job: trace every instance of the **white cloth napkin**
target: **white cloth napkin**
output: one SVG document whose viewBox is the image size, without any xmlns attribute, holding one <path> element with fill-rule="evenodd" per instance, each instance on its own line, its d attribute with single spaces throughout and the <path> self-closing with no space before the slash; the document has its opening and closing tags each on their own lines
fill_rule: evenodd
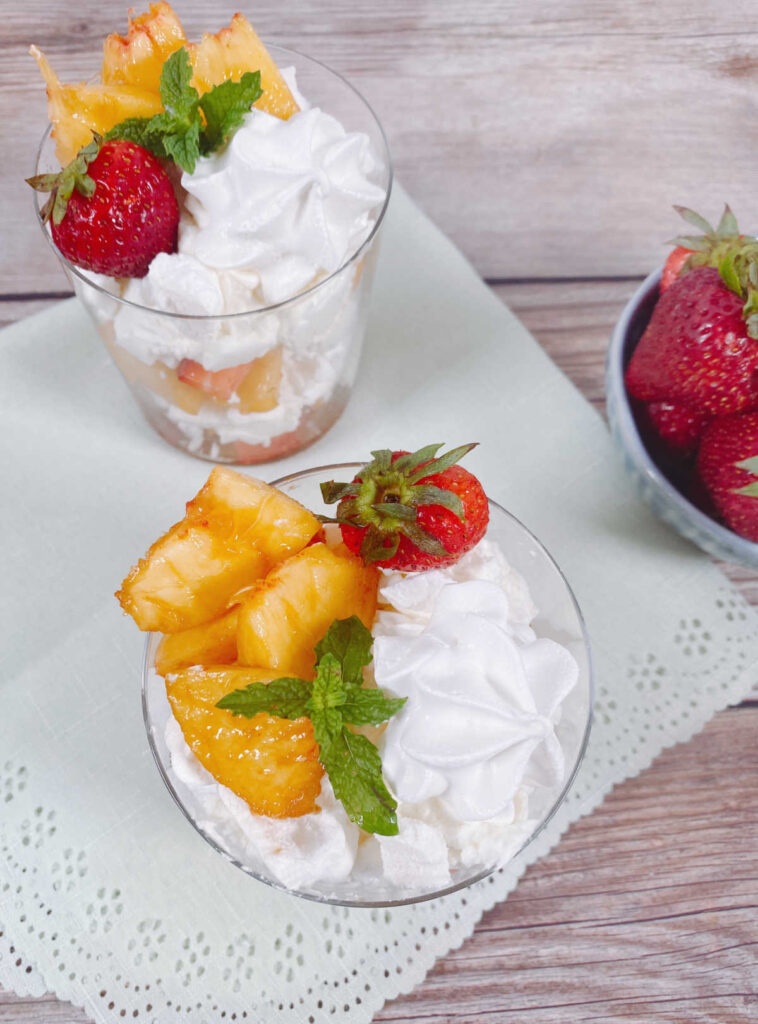
<svg viewBox="0 0 758 1024">
<path fill-rule="evenodd" d="M 365 458 L 371 448 L 480 441 L 466 464 L 481 476 L 490 495 L 524 521 L 551 550 L 572 584 L 584 611 L 594 649 L 597 689 L 596 722 L 585 762 L 568 799 L 545 831 L 515 863 L 471 889 L 437 901 L 390 911 L 345 910 L 297 900 L 258 884 L 215 854 L 180 815 L 154 768 L 144 735 L 139 696 L 143 639 L 111 596 L 131 563 L 173 521 L 207 476 L 210 466 L 171 449 L 144 424 L 82 309 L 71 300 L 4 331 L 0 345 L 2 579 L 0 605 L 5 636 L 0 667 L 0 985 L 22 992 L 53 991 L 102 1022 L 140 1021 L 215 1024 L 221 1019 L 256 1022 L 366 1022 L 383 1002 L 418 983 L 436 959 L 465 939 L 484 910 L 508 894 L 527 865 L 552 846 L 569 823 L 594 808 L 615 782 L 641 771 L 664 746 L 689 738 L 720 708 L 748 693 L 756 678 L 757 616 L 705 557 L 651 517 L 629 485 L 601 420 L 454 248 L 398 189 L 390 209 L 360 382 L 340 423 L 312 449 L 259 471 L 266 479 L 312 465 Z"/>
</svg>

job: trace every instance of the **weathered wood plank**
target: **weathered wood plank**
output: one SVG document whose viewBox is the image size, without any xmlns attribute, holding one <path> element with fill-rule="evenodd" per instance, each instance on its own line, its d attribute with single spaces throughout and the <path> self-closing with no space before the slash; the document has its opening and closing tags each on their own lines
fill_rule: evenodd
<svg viewBox="0 0 758 1024">
<path fill-rule="evenodd" d="M 265 38 L 307 51 L 350 77 L 375 107 L 388 132 L 400 177 L 421 203 L 487 276 L 517 278 L 643 274 L 662 258 L 661 243 L 675 231 L 670 205 L 679 201 L 713 215 L 727 198 L 748 225 L 754 218 L 754 144 L 747 126 L 755 120 L 758 72 L 751 0 L 629 4 L 614 0 L 546 0 L 539 4 L 492 0 L 463 4 L 453 0 L 390 0 L 378 6 L 365 0 L 332 0 L 315 8 L 306 0 L 292 0 L 287 5 L 262 0 L 247 8 Z M 80 0 L 73 17 L 61 0 L 32 0 L 5 11 L 0 53 L 4 73 L 0 87 L 0 144 L 6 156 L 0 176 L 0 216 L 5 229 L 0 275 L 15 291 L 58 290 L 62 279 L 38 235 L 22 178 L 29 173 L 44 120 L 44 101 L 35 66 L 25 51 L 32 40 L 47 49 L 61 75 L 82 79 L 96 70 L 101 39 L 125 17 L 112 5 Z M 190 33 L 211 27 L 203 0 L 181 0 L 177 5 Z M 215 7 L 213 21 L 220 23 L 235 7 Z"/>
</svg>

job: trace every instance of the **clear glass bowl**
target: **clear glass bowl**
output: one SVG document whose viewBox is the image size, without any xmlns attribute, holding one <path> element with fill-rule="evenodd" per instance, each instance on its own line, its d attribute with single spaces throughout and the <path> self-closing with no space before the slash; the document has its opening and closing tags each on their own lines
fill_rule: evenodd
<svg viewBox="0 0 758 1024">
<path fill-rule="evenodd" d="M 364 879 L 298 891 L 285 887 L 240 839 L 240 844 L 226 843 L 207 821 L 207 814 L 194 791 L 182 782 L 171 769 L 170 756 L 165 734 L 171 712 L 163 680 L 154 670 L 155 653 L 161 637 L 157 634 L 148 635 L 143 672 L 143 713 L 149 744 L 163 780 L 184 816 L 213 848 L 249 875 L 276 888 L 314 901 L 354 907 L 385 907 L 405 905 L 449 894 L 483 879 L 535 839 L 563 801 L 581 763 L 589 736 L 593 691 L 589 643 L 582 615 L 567 580 L 544 547 L 520 522 L 495 502 L 490 501 L 490 524 L 487 536 L 500 545 L 510 565 L 525 577 L 539 613 L 533 625 L 538 636 L 549 637 L 567 646 L 579 664 L 578 684 L 564 702 L 556 732 L 565 753 L 566 777 L 561 787 L 535 789 L 529 797 L 529 818 L 538 823 L 524 844 L 499 861 L 454 870 L 452 883 L 443 888 L 409 892 L 379 881 L 369 883 Z M 361 466 L 358 462 L 316 468 L 286 476 L 272 483 L 316 513 L 327 513 L 318 484 L 325 479 L 350 479 Z"/>
<path fill-rule="evenodd" d="M 148 422 L 167 442 L 194 455 L 216 462 L 251 464 L 284 457 L 313 443 L 335 423 L 346 405 L 357 374 L 367 319 L 381 230 L 391 190 L 392 169 L 387 142 L 378 119 L 362 96 L 341 76 L 315 60 L 293 51 L 273 46 L 269 49 L 279 67 L 296 67 L 298 86 L 311 104 L 336 117 L 347 131 L 359 131 L 368 135 L 377 165 L 373 182 L 386 192 L 368 237 L 336 271 L 287 301 L 249 311 L 215 316 L 202 316 L 156 310 L 121 298 L 119 282 L 78 269 L 59 252 L 38 213 L 45 198 L 34 192 L 35 209 L 46 238 L 59 258 L 77 296 L 91 315 L 105 344 Z M 196 386 L 173 352 L 186 339 L 210 354 L 223 345 L 233 349 L 236 373 L 219 382 L 212 394 Z M 36 174 L 58 170 L 49 128 L 39 150 Z"/>
</svg>

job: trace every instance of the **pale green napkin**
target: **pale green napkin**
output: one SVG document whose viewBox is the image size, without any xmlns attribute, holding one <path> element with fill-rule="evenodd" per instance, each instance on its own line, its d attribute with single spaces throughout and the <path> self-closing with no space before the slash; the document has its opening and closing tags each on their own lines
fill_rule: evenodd
<svg viewBox="0 0 758 1024">
<path fill-rule="evenodd" d="M 453 247 L 398 189 L 388 218 L 367 346 L 358 386 L 345 415 L 330 434 L 306 452 L 260 470 L 269 479 L 307 466 L 365 458 L 371 448 L 481 441 L 466 463 L 481 476 L 490 495 L 527 524 L 554 554 L 574 588 L 587 620 L 594 653 L 597 686 L 596 723 L 583 768 L 565 804 L 539 839 L 514 864 L 471 889 L 445 899 L 389 912 L 331 908 L 291 898 L 254 881 L 213 853 L 175 808 L 153 765 L 144 734 L 139 697 L 143 639 L 111 597 L 127 569 L 161 531 L 182 516 L 183 504 L 205 480 L 210 466 L 170 449 L 144 424 L 82 309 L 72 300 L 4 331 L 0 345 L 0 413 L 3 474 L 0 508 L 4 549 L 0 606 L 6 639 L 0 657 L 0 985 L 22 991 L 52 990 L 101 1022 L 146 1021 L 216 1024 L 222 1019 L 255 1022 L 365 1022 L 384 1001 L 418 983 L 435 960 L 468 936 L 483 911 L 511 891 L 524 867 L 554 844 L 569 822 L 594 808 L 614 783 L 641 770 L 663 747 L 693 735 L 717 709 L 747 693 L 756 679 L 758 624 L 754 613 L 704 556 L 650 516 L 628 483 L 600 419 Z"/>
</svg>

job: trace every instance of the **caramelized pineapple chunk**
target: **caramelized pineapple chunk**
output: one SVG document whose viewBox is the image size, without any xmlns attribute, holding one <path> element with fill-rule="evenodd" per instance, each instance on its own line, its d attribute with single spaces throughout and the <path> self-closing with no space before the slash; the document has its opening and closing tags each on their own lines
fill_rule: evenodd
<svg viewBox="0 0 758 1024">
<path fill-rule="evenodd" d="M 263 94 L 254 107 L 285 120 L 300 109 L 282 75 L 249 21 L 239 11 L 233 17 L 229 26 L 212 35 L 206 32 L 199 44 L 189 43 L 187 47 L 194 72 L 192 84 L 201 94 L 229 78 L 238 81 L 246 71 L 260 71 Z"/>
<path fill-rule="evenodd" d="M 140 629 L 175 634 L 215 619 L 235 603 L 234 596 L 268 573 L 272 567 L 302 549 L 320 529 L 319 520 L 297 502 L 263 482 L 226 468 L 216 467 L 196 497 L 188 503 L 186 516 L 150 547 L 146 555 L 129 573 L 116 595 L 125 611 L 132 615 Z"/>
<path fill-rule="evenodd" d="M 273 349 L 250 363 L 248 372 L 237 389 L 239 400 L 239 411 L 244 414 L 269 411 L 277 406 L 281 376 L 282 350 L 280 346 Z"/>
<path fill-rule="evenodd" d="M 208 669 L 188 669 L 167 679 L 167 695 L 187 743 L 204 767 L 220 782 L 246 801 L 253 813 L 276 817 L 295 817 L 314 811 L 320 790 L 323 770 L 318 760 L 319 747 L 315 740 L 310 719 L 287 720 L 260 713 L 250 720 L 214 706 L 225 694 L 254 682 L 269 682 L 273 675 L 269 670 L 212 667 Z"/>
<path fill-rule="evenodd" d="M 237 606 L 218 619 L 181 632 L 164 636 L 156 653 L 155 666 L 158 673 L 163 676 L 177 672 L 188 667 L 200 665 L 222 665 L 234 663 L 237 658 L 237 643 L 238 610 Z"/>
<path fill-rule="evenodd" d="M 29 51 L 36 60 L 46 83 L 48 100 L 48 115 L 52 124 L 52 134 L 56 144 L 56 155 L 62 166 L 68 164 L 83 146 L 91 142 L 93 130 L 103 135 L 115 125 L 125 119 L 135 117 L 150 117 L 163 109 L 159 93 L 131 85 L 77 83 L 69 84 L 61 83 L 45 56 L 35 45 Z"/>
<path fill-rule="evenodd" d="M 186 43 L 186 37 L 178 17 L 169 3 L 162 1 L 150 4 L 149 11 L 134 17 L 130 10 L 127 35 L 122 36 L 115 32 L 107 37 L 104 44 L 101 78 L 104 85 L 128 85 L 158 93 L 163 65 L 167 58 Z"/>
<path fill-rule="evenodd" d="M 369 629 L 375 615 L 379 572 L 373 567 L 366 567 L 344 547 L 341 551 L 333 551 L 322 542 L 309 546 L 283 563 L 254 585 L 240 609 L 238 632 L 238 656 L 241 664 L 264 666 L 279 673 L 309 679 L 313 677 L 315 661 L 314 649 L 334 620 L 357 615 Z"/>
</svg>

